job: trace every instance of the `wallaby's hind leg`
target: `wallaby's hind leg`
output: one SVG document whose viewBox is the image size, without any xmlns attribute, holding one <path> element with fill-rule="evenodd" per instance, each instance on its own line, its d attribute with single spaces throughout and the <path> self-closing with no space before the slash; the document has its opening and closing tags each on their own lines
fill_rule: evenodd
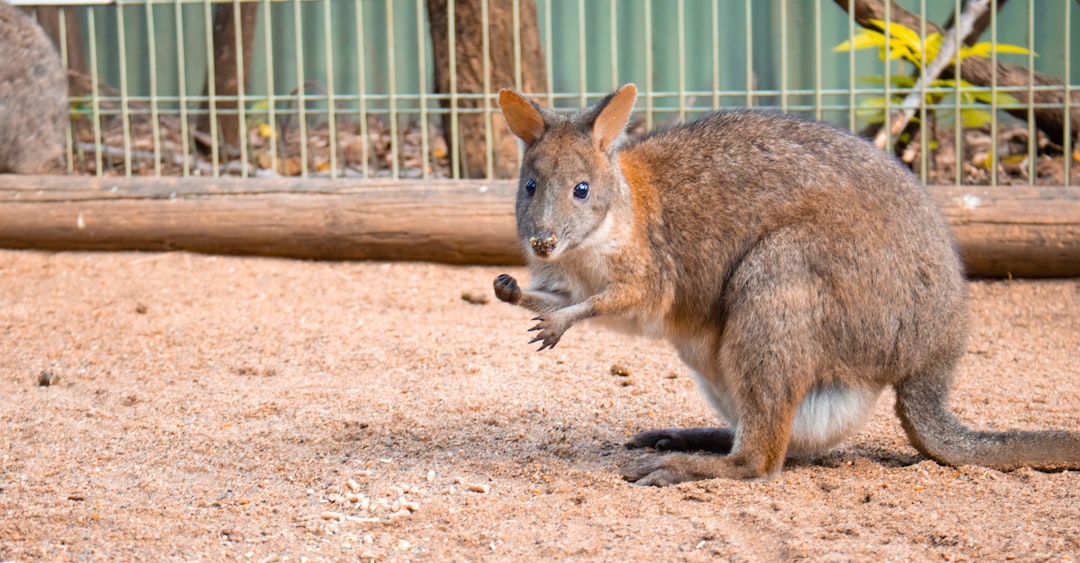
<svg viewBox="0 0 1080 563">
<path fill-rule="evenodd" d="M 653 430 L 639 433 L 626 443 L 626 448 L 653 448 L 657 450 L 678 451 L 707 451 L 725 455 L 730 453 L 734 440 L 734 433 L 731 428 L 721 427 L 701 427 L 697 428 L 676 428 Z"/>
<path fill-rule="evenodd" d="M 663 455 L 655 454 L 631 461 L 623 465 L 620 470 L 624 479 L 639 485 L 663 486 L 686 481 L 719 478 L 742 479 L 767 479 L 780 473 L 785 459 L 797 398 L 776 397 L 777 401 L 769 401 L 766 396 L 761 395 L 751 400 L 756 404 L 741 419 L 734 442 L 739 446 L 729 455 L 676 453 Z"/>
<path fill-rule="evenodd" d="M 973 431 L 960 422 L 947 408 L 948 391 L 955 359 L 949 358 L 897 384 L 896 411 L 912 445 L 924 455 L 945 464 L 955 466 L 970 464 L 1005 470 L 1025 466 L 1037 468 L 1080 468 L 1080 434 L 1061 431 L 1021 431 L 991 432 Z"/>
<path fill-rule="evenodd" d="M 731 413 L 738 422 L 731 452 L 729 456 L 675 454 L 647 456 L 627 463 L 621 469 L 624 479 L 643 485 L 666 485 L 685 481 L 723 477 L 735 479 L 765 479 L 779 474 L 785 460 L 797 409 L 814 382 L 814 375 L 825 357 L 816 340 L 805 336 L 817 331 L 815 314 L 821 294 L 820 281 L 803 260 L 802 244 L 797 232 L 784 232 L 761 241 L 746 257 L 731 277 L 728 294 L 724 296 L 728 311 L 723 338 L 710 366 L 694 366 L 719 389 L 725 389 L 736 412 Z"/>
</svg>

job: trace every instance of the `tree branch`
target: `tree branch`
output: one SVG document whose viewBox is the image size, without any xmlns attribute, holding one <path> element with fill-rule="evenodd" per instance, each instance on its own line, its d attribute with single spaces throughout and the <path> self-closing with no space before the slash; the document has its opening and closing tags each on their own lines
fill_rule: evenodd
<svg viewBox="0 0 1080 563">
<path fill-rule="evenodd" d="M 983 57 L 970 57 L 961 64 L 961 78 L 975 86 L 990 87 L 996 78 L 997 86 L 1008 88 L 1016 87 L 1021 88 L 1052 86 L 1057 88 L 1010 92 L 1022 104 L 1035 106 L 1032 110 L 1036 127 L 1045 133 L 1050 141 L 1059 145 L 1064 145 L 1065 139 L 1065 88 L 1062 81 L 1050 75 L 1030 70 L 1026 66 L 997 62 L 996 70 L 990 59 Z M 833 0 L 836 4 L 846 11 L 854 14 L 854 19 L 861 26 L 869 29 L 878 30 L 870 19 L 884 20 L 884 10 L 883 0 Z M 913 29 L 919 29 L 920 19 L 891 1 L 890 20 Z M 1073 138 L 1080 132 L 1080 90 L 1074 90 L 1070 97 L 1070 112 L 1071 130 Z M 1018 119 L 1028 120 L 1029 107 L 1021 107 L 1004 110 Z M 940 74 L 943 79 L 955 78 L 955 70 L 950 65 Z M 941 28 L 927 20 L 926 25 L 927 33 L 942 33 Z"/>
<path fill-rule="evenodd" d="M 901 115 L 893 121 L 888 130 L 882 128 L 875 137 L 874 144 L 880 148 L 884 149 L 887 143 L 887 134 L 896 135 L 903 131 L 918 107 L 924 100 L 922 93 L 924 88 L 936 79 L 951 63 L 957 52 L 956 44 L 958 37 L 967 37 L 972 31 L 976 21 L 986 13 L 990 5 L 990 0 L 972 0 L 966 4 L 960 18 L 959 25 L 949 29 L 943 38 L 942 44 L 936 57 L 924 69 L 913 89 L 905 98 L 900 107 Z"/>
</svg>

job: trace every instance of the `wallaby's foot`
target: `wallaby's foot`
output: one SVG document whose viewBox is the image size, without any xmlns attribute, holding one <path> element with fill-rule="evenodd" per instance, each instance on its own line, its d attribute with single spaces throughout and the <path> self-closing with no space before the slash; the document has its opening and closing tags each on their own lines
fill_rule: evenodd
<svg viewBox="0 0 1080 563">
<path fill-rule="evenodd" d="M 518 304 L 521 300 L 522 292 L 516 280 L 511 276 L 507 274 L 501 274 L 495 279 L 493 284 L 496 297 L 502 301 L 511 304 Z"/>
<path fill-rule="evenodd" d="M 665 486 L 690 481 L 718 478 L 724 478 L 740 480 L 764 480 L 779 472 L 779 468 L 774 472 L 768 472 L 761 463 L 749 463 L 746 458 L 724 457 L 712 455 L 696 455 L 680 453 L 647 456 L 624 464 L 620 469 L 622 477 L 636 485 L 649 486 Z"/>
<path fill-rule="evenodd" d="M 731 428 L 700 427 L 702 428 L 672 428 L 647 431 L 637 434 L 624 445 L 628 448 L 653 448 L 659 451 L 707 451 L 725 455 L 731 452 L 734 436 Z"/>
</svg>

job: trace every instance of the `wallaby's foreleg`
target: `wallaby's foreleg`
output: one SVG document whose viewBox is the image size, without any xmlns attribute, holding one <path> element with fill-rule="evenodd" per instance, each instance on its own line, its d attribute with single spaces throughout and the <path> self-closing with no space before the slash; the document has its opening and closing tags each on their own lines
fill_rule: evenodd
<svg viewBox="0 0 1080 563">
<path fill-rule="evenodd" d="M 613 283 L 603 292 L 592 296 L 581 302 L 571 304 L 566 296 L 557 293 L 533 290 L 521 290 L 514 277 L 504 274 L 497 277 L 494 283 L 496 296 L 502 301 L 524 307 L 538 313 L 537 324 L 528 330 L 538 333 L 529 343 L 543 342 L 539 350 L 554 347 L 569 328 L 579 321 L 598 316 L 614 316 L 637 308 L 650 297 L 646 291 L 631 283 Z"/>
<path fill-rule="evenodd" d="M 723 427 L 699 427 L 697 428 L 675 428 L 652 430 L 639 433 L 624 445 L 628 448 L 653 448 L 659 451 L 707 451 L 725 455 L 731 452 L 734 441 L 734 433 L 731 428 Z"/>
<path fill-rule="evenodd" d="M 501 274 L 495 279 L 493 284 L 496 297 L 500 300 L 513 305 L 517 305 L 537 313 L 545 313 L 566 307 L 569 303 L 568 298 L 564 295 L 552 292 L 533 290 L 522 290 L 515 278 L 507 274 Z"/>
</svg>

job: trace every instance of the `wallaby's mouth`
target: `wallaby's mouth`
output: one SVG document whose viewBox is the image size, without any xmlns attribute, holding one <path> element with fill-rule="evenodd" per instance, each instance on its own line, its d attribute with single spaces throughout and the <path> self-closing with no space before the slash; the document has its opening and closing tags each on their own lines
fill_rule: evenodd
<svg viewBox="0 0 1080 563">
<path fill-rule="evenodd" d="M 557 244 L 557 236 L 553 233 L 549 231 L 545 231 L 537 234 L 537 235 L 529 238 L 528 241 L 535 254 L 540 257 L 545 258 L 549 258 L 555 249 Z"/>
</svg>

